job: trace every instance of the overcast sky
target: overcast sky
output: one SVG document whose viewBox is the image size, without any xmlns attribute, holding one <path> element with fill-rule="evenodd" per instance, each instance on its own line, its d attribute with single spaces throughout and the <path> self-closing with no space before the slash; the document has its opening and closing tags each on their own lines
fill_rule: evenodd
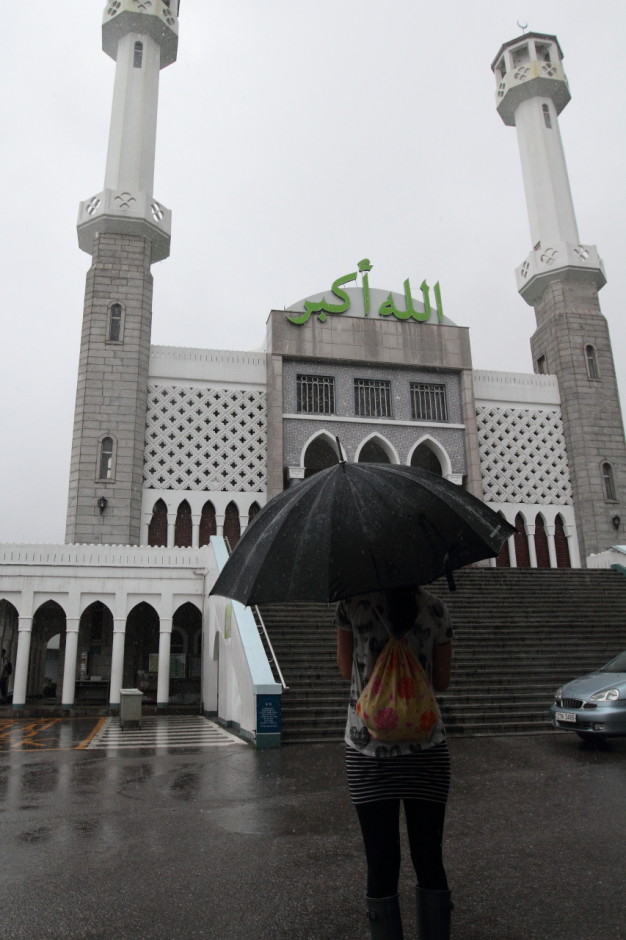
<svg viewBox="0 0 626 940">
<path fill-rule="evenodd" d="M 244 350 L 262 345 L 268 312 L 325 289 L 365 256 L 373 262 L 370 286 L 397 291 L 408 276 L 415 290 L 423 279 L 440 282 L 445 315 L 469 327 L 475 368 L 532 372 L 529 341 L 535 315 L 517 294 L 514 273 L 531 248 L 515 130 L 504 126 L 495 109 L 495 81 L 490 65 L 502 44 L 521 34 L 518 22 L 559 37 L 573 100 L 559 117 L 581 240 L 598 246 L 609 279 L 599 298 L 610 326 L 622 397 L 626 394 L 626 278 L 625 113 L 623 83 L 626 11 L 624 0 L 521 0 L 440 0 L 182 0 L 178 62 L 162 71 L 154 196 L 174 212 L 171 257 L 155 266 L 153 344 Z M 75 226 L 79 202 L 102 189 L 115 64 L 99 47 L 104 0 L 21 0 L 3 7 L 0 179 L 2 184 L 2 340 L 0 348 L 0 542 L 62 542 L 85 277 L 91 259 L 78 248 Z"/>
</svg>

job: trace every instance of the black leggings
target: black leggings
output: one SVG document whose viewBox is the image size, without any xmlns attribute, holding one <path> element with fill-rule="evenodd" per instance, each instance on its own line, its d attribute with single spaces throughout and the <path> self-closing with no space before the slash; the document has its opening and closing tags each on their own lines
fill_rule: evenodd
<svg viewBox="0 0 626 940">
<path fill-rule="evenodd" d="M 355 805 L 363 835 L 367 864 L 367 896 L 374 898 L 390 897 L 397 894 L 401 860 L 400 837 L 400 799 L 389 799 Z M 442 857 L 442 844 L 446 804 L 423 800 L 405 799 L 404 804 L 411 858 L 419 886 L 426 889 L 447 890 L 448 885 Z"/>
</svg>

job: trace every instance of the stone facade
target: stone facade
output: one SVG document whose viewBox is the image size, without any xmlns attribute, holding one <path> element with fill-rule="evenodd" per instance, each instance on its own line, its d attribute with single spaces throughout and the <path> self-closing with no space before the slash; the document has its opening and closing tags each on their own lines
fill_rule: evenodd
<svg viewBox="0 0 626 940">
<path fill-rule="evenodd" d="M 66 542 L 77 543 L 139 544 L 141 507 L 152 306 L 151 243 L 143 237 L 108 234 L 94 238 L 93 262 L 87 276 L 70 475 Z M 111 339 L 111 309 L 114 304 L 121 308 L 119 339 Z M 110 468 L 104 471 L 101 466 L 102 442 L 108 438 L 113 442 Z"/>
<path fill-rule="evenodd" d="M 291 325 L 283 311 L 272 311 L 268 321 L 267 347 L 268 497 L 282 491 L 284 483 L 284 467 L 300 463 L 303 449 L 310 437 L 320 430 L 340 437 L 351 460 L 367 437 L 379 434 L 405 462 L 416 443 L 428 435 L 438 442 L 451 459 L 447 474 L 464 480 L 467 489 L 480 496 L 480 466 L 476 441 L 476 417 L 471 376 L 471 355 L 468 329 L 450 324 L 434 324 L 351 317 L 333 318 L 326 322 L 312 320 L 303 327 Z M 339 403 L 336 416 L 329 420 L 305 418 L 294 414 L 295 374 L 300 369 L 327 370 L 331 365 L 336 375 Z M 395 398 L 394 420 L 355 421 L 351 387 L 356 375 L 391 379 Z M 408 405 L 408 382 L 428 380 L 446 384 L 451 409 L 449 423 L 411 421 Z M 398 391 L 406 386 L 404 396 Z"/>
<path fill-rule="evenodd" d="M 565 277 L 549 284 L 534 306 L 538 327 L 531 340 L 534 364 L 543 363 L 546 370 L 557 375 L 560 388 L 564 438 L 569 462 L 574 503 L 577 513 L 582 558 L 605 549 L 617 539 L 614 517 L 622 515 L 621 493 L 626 482 L 626 446 L 608 326 L 600 310 L 595 282 Z M 615 493 L 608 492 L 602 469 L 608 464 L 611 469 Z M 589 357 L 595 358 L 595 367 Z"/>
</svg>

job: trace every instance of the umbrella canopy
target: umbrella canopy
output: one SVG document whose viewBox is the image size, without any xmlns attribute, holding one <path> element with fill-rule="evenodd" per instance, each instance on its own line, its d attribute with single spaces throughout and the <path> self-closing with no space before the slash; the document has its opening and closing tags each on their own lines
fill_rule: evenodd
<svg viewBox="0 0 626 940">
<path fill-rule="evenodd" d="M 502 543 L 516 530 L 478 499 L 435 474 L 408 466 L 388 464 L 341 464 L 324 470 L 279 494 L 264 507 L 247 528 L 210 592 L 250 605 L 273 602 L 316 601 L 329 602 L 375 590 L 429 583 L 441 576 L 479 559 L 498 556 Z"/>
</svg>

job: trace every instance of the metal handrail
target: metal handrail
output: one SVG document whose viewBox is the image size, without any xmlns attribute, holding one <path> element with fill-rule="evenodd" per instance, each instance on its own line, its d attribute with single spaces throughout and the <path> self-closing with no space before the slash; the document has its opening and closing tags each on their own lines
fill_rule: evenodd
<svg viewBox="0 0 626 940">
<path fill-rule="evenodd" d="M 271 655 L 269 661 L 274 666 L 279 678 L 281 684 L 284 690 L 289 690 L 285 681 L 270 639 L 258 606 L 254 605 L 254 610 L 257 621 L 257 625 L 264 638 Z M 232 554 L 232 549 L 229 541 L 227 537 L 222 535 L 227 548 L 228 554 Z"/>
<path fill-rule="evenodd" d="M 288 690 L 288 687 L 285 681 L 265 625 L 258 606 L 255 605 L 254 610 L 260 630 L 263 634 L 266 643 L 271 655 L 270 657 L 270 661 L 274 666 L 279 678 L 281 684 L 284 690 Z"/>
</svg>

